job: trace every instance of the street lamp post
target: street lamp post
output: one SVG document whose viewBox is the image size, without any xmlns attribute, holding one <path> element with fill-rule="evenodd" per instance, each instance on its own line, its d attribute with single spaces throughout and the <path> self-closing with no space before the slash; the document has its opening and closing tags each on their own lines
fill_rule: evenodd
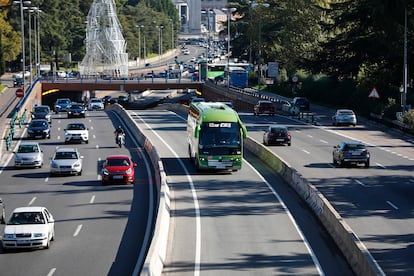
<svg viewBox="0 0 414 276">
<path fill-rule="evenodd" d="M 36 10 L 36 15 L 35 19 L 37 20 L 36 29 L 37 27 L 37 40 L 36 45 L 37 43 L 37 60 L 35 57 L 36 62 L 37 74 L 38 78 L 40 75 L 40 62 L 41 64 L 40 57 L 41 52 L 40 37 L 40 22 L 39 17 L 42 10 L 36 7 L 35 12 Z M 35 52 L 36 54 L 36 51 Z"/>
<path fill-rule="evenodd" d="M 260 97 L 261 76 L 261 52 L 262 48 L 261 44 L 261 16 L 259 16 L 259 23 L 258 42 L 258 93 Z M 254 8 L 258 6 L 261 6 L 267 8 L 270 6 L 268 3 L 260 3 L 252 2 L 251 5 Z"/>
<path fill-rule="evenodd" d="M 30 84 L 34 83 L 33 82 L 32 61 L 32 41 L 31 37 L 32 37 L 31 31 L 32 27 L 31 23 L 32 19 L 31 17 L 31 13 L 35 12 L 33 9 L 33 7 L 24 7 L 25 11 L 26 9 L 29 15 L 29 29 L 28 33 L 29 39 L 29 64 L 30 80 Z"/>
<path fill-rule="evenodd" d="M 171 25 L 171 49 L 173 50 L 175 48 L 174 45 L 174 28 L 173 19 L 170 19 Z"/>
<path fill-rule="evenodd" d="M 402 113 L 404 114 L 406 110 L 406 106 L 407 88 L 407 76 L 408 72 L 407 59 L 407 8 L 405 8 L 404 13 L 404 49 L 403 68 L 403 84 L 402 103 Z"/>
<path fill-rule="evenodd" d="M 13 1 L 13 4 L 18 5 L 20 5 L 20 17 L 22 40 L 22 76 L 23 90 L 25 86 L 25 46 L 24 39 L 25 41 L 24 26 L 24 17 L 23 8 L 25 4 L 28 5 L 32 4 L 31 3 L 31 1 L 26 1 L 21 0 L 17 1 Z"/>
<path fill-rule="evenodd" d="M 143 26 L 145 25 L 137 25 L 138 29 L 139 41 L 139 48 L 138 53 L 139 51 L 138 59 L 139 57 L 139 62 L 138 67 L 142 66 L 141 65 L 141 28 L 145 27 Z"/>
<path fill-rule="evenodd" d="M 227 43 L 227 72 L 225 71 L 227 74 L 227 88 L 229 91 L 230 87 L 230 42 L 231 38 L 230 25 L 232 13 L 236 11 L 238 9 L 234 8 L 230 8 L 228 9 L 222 9 L 226 11 L 227 11 L 228 26 Z"/>
<path fill-rule="evenodd" d="M 157 26 L 159 30 L 159 60 L 161 59 L 162 49 L 162 29 L 165 27 L 162 25 L 158 25 L 160 26 Z"/>
</svg>

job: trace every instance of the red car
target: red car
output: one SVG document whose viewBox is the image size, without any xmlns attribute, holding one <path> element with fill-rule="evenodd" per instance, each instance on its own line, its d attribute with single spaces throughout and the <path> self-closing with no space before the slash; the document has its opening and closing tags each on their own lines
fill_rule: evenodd
<svg viewBox="0 0 414 276">
<path fill-rule="evenodd" d="M 111 155 L 107 157 L 105 161 L 104 160 L 101 176 L 102 174 L 102 185 L 108 184 L 117 183 L 126 183 L 124 184 L 134 183 L 134 171 L 137 164 L 133 162 L 129 156 L 125 155 Z"/>
</svg>

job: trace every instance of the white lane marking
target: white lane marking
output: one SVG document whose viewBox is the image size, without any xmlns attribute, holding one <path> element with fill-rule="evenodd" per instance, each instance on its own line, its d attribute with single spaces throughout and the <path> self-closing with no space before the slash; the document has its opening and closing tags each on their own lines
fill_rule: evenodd
<svg viewBox="0 0 414 276">
<path fill-rule="evenodd" d="M 387 168 L 383 165 L 379 163 L 376 163 L 376 165 L 384 169 L 385 169 Z"/>
<path fill-rule="evenodd" d="M 79 225 L 78 225 L 73 235 L 73 237 L 79 236 L 78 235 L 79 233 L 82 228 L 82 224 L 81 224 Z"/>
<path fill-rule="evenodd" d="M 94 135 L 92 135 L 93 139 L 96 139 L 96 136 Z"/>
<path fill-rule="evenodd" d="M 310 152 L 306 150 L 302 149 L 303 153 L 304 151 L 305 153 L 310 155 Z"/>
<path fill-rule="evenodd" d="M 92 195 L 91 200 L 90 198 L 89 204 L 93 204 L 95 200 L 95 195 Z"/>
<path fill-rule="evenodd" d="M 34 203 L 37 198 L 35 197 L 34 196 L 28 204 L 28 206 L 30 206 Z"/>
<path fill-rule="evenodd" d="M 60 140 L 60 135 L 58 135 L 57 138 L 57 140 Z"/>
<path fill-rule="evenodd" d="M 319 141 L 325 144 L 328 144 L 328 141 L 320 139 Z"/>
<path fill-rule="evenodd" d="M 183 170 L 186 176 L 190 186 L 190 188 L 193 198 L 195 212 L 196 228 L 196 238 L 194 268 L 194 276 L 199 276 L 200 274 L 201 247 L 201 220 L 199 204 L 195 186 L 192 180 L 191 176 L 181 158 L 171 147 L 162 137 L 158 135 L 158 133 L 149 126 L 140 116 L 135 113 L 133 113 L 152 133 L 166 146 L 175 157 L 179 163 Z M 185 121 L 183 117 L 177 116 L 177 117 L 181 118 Z M 171 112 L 172 114 L 176 115 L 175 113 Z"/>
<path fill-rule="evenodd" d="M 357 179 L 353 180 L 358 183 L 360 185 L 364 187 L 366 187 L 366 185 L 359 180 Z"/>
<path fill-rule="evenodd" d="M 313 138 L 313 136 L 309 134 L 307 135 L 309 138 Z"/>
<path fill-rule="evenodd" d="M 390 205 L 390 206 L 396 210 L 400 209 L 399 208 L 391 202 L 390 201 L 386 201 L 386 203 Z"/>
<path fill-rule="evenodd" d="M 49 178 L 50 177 L 46 177 L 45 180 L 45 182 L 48 182 Z"/>
<path fill-rule="evenodd" d="M 94 146 L 97 148 L 95 149 L 99 149 L 99 145 Z"/>
<path fill-rule="evenodd" d="M 299 226 L 296 222 L 290 211 L 282 199 L 276 191 L 270 184 L 250 163 L 245 160 L 244 160 L 249 166 L 266 185 L 271 192 L 272 192 L 275 197 L 280 203 L 282 207 L 294 226 L 306 247 L 319 273 L 319 275 L 325 275 L 324 271 L 323 271 L 318 259 L 311 247 L 309 243 Z"/>
<path fill-rule="evenodd" d="M 52 268 L 47 275 L 47 276 L 51 276 L 55 273 L 56 269 L 57 268 Z"/>
</svg>

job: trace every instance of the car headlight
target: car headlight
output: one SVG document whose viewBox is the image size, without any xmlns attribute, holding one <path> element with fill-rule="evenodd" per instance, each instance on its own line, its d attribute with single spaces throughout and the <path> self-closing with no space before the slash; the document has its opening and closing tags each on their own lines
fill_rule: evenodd
<svg viewBox="0 0 414 276">
<path fill-rule="evenodd" d="M 54 168 L 58 168 L 58 164 L 56 162 L 52 161 L 51 163 L 51 167 Z"/>
<path fill-rule="evenodd" d="M 32 129 L 28 129 L 28 133 L 33 133 L 34 131 Z"/>
<path fill-rule="evenodd" d="M 77 162 L 73 164 L 73 167 L 80 167 L 81 165 L 81 163 L 79 162 Z"/>
<path fill-rule="evenodd" d="M 129 174 L 132 172 L 132 169 L 130 168 L 124 173 Z"/>
<path fill-rule="evenodd" d="M 4 234 L 3 237 L 5 239 L 13 239 L 14 238 L 14 234 Z"/>
<path fill-rule="evenodd" d="M 107 169 L 103 169 L 102 172 L 102 174 L 107 175 L 109 175 L 110 174 L 108 170 Z"/>
<path fill-rule="evenodd" d="M 43 233 L 35 233 L 32 235 L 36 238 L 40 238 L 45 236 L 45 234 Z"/>
</svg>

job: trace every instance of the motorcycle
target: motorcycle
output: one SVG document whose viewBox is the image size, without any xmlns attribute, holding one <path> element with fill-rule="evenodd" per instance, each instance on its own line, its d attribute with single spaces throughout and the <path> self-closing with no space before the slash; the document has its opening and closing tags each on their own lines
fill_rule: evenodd
<svg viewBox="0 0 414 276">
<path fill-rule="evenodd" d="M 125 134 L 117 134 L 116 138 L 116 142 L 118 145 L 120 149 L 125 143 Z"/>
</svg>

